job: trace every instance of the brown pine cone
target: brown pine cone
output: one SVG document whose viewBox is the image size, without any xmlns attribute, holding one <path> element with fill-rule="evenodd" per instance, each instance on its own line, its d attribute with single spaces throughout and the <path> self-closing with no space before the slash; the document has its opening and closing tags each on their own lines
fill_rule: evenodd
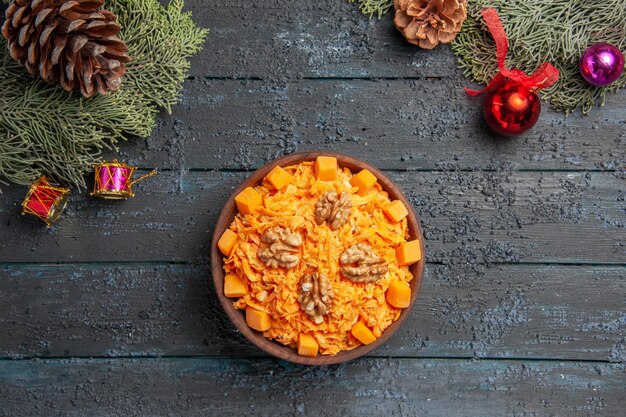
<svg viewBox="0 0 626 417">
<path fill-rule="evenodd" d="M 91 97 L 98 92 L 102 94 L 119 89 L 121 85 L 121 77 L 126 73 L 126 63 L 130 60 L 127 54 L 128 48 L 118 37 L 121 27 L 116 21 L 116 16 L 109 11 L 100 9 L 105 0 L 14 0 L 6 11 L 6 20 L 2 28 L 2 34 L 8 41 L 8 47 L 12 58 L 23 64 L 32 75 L 39 75 L 48 83 L 58 83 L 67 91 L 79 89 L 84 97 Z"/>
<path fill-rule="evenodd" d="M 466 18 L 467 13 L 466 0 L 394 0 L 394 7 L 396 11 L 394 22 L 396 28 L 402 32 L 408 42 L 425 49 L 432 49 L 440 43 L 450 43 L 461 29 L 462 25 Z"/>
</svg>

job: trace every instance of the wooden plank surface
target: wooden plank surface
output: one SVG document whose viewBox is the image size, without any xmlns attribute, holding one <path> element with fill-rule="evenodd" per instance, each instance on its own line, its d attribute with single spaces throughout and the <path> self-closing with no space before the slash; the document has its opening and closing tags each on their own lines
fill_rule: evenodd
<svg viewBox="0 0 626 417">
<path fill-rule="evenodd" d="M 125 202 L 102 201 L 74 193 L 61 221 L 48 231 L 18 213 L 25 188 L 3 187 L 0 218 L 0 416 L 227 415 L 244 412 L 253 415 L 540 416 L 621 416 L 626 399 L 626 248 L 625 243 L 626 91 L 608 95 L 606 108 L 592 110 L 591 116 L 557 114 L 545 106 L 537 126 L 524 136 L 507 140 L 490 135 L 481 118 L 481 100 L 467 98 L 461 88 L 472 83 L 462 75 L 448 46 L 425 52 L 407 44 L 393 27 L 390 14 L 378 22 L 362 16 L 354 5 L 342 0 L 230 0 L 186 1 L 198 24 L 212 29 L 203 52 L 195 56 L 182 101 L 170 115 L 161 115 L 151 138 L 125 143 L 117 157 L 146 169 L 159 168 L 160 175 L 137 185 L 137 197 Z M 421 296 L 407 324 L 369 359 L 325 368 L 306 368 L 266 359 L 228 323 L 212 292 L 207 254 L 211 228 L 231 191 L 251 170 L 283 154 L 314 149 L 331 149 L 365 159 L 386 171 L 406 192 L 423 223 L 428 262 Z"/>
<path fill-rule="evenodd" d="M 424 51 L 407 44 L 393 26 L 390 14 L 380 21 L 370 20 L 359 13 L 355 5 L 346 1 L 324 0 L 314 2 L 303 0 L 285 2 L 280 0 L 230 1 L 218 0 L 209 2 L 188 2 L 188 9 L 193 12 L 195 22 L 212 29 L 203 52 L 192 61 L 191 76 L 212 77 L 281 79 L 286 80 L 308 77 L 439 77 L 455 73 L 455 60 L 440 48 L 433 51 Z"/>
<path fill-rule="evenodd" d="M 183 102 L 174 108 L 171 116 L 162 116 L 156 131 L 147 142 L 135 141 L 124 148 L 123 157 L 139 166 L 176 169 L 252 169 L 285 154 L 297 151 L 328 149 L 369 159 L 382 169 L 414 170 L 497 169 L 504 166 L 514 169 L 563 170 L 616 170 L 626 168 L 626 92 L 610 95 L 607 106 L 586 117 L 577 112 L 568 117 L 545 108 L 537 125 L 522 137 L 506 139 L 492 135 L 482 120 L 482 99 L 468 97 L 461 88 L 467 81 L 458 72 L 454 77 L 440 80 L 302 80 L 288 83 L 254 80 L 239 81 L 194 79 L 186 82 Z"/>
<path fill-rule="evenodd" d="M 114 356 L 196 355 L 250 357 L 263 354 L 242 337 L 229 322 L 215 298 L 208 265 L 169 265 L 139 264 L 97 265 L 91 264 L 45 265 L 7 265 L 0 270 L 0 354 L 6 358 L 80 356 Z M 621 267 L 503 265 L 471 271 L 458 267 L 428 264 L 420 296 L 409 319 L 398 333 L 385 345 L 373 352 L 374 356 L 512 358 L 626 361 L 626 303 L 626 270 Z"/>
<path fill-rule="evenodd" d="M 4 398 L 3 416 L 20 417 L 36 415 L 91 416 L 126 415 L 225 416 L 242 413 L 259 416 L 313 415 L 318 416 L 423 416 L 512 417 L 538 415 L 571 417 L 590 416 L 621 416 L 626 398 L 626 370 L 624 364 L 557 362 L 533 362 L 524 364 L 510 361 L 422 360 L 370 359 L 337 366 L 308 368 L 270 360 L 261 361 L 171 358 L 165 359 L 6 361 L 0 361 L 0 398 Z"/>
<path fill-rule="evenodd" d="M 500 170 L 492 172 L 389 172 L 390 176 L 406 193 L 422 222 L 426 243 L 427 259 L 432 262 L 498 263 L 503 262 L 624 263 L 624 191 L 624 179 L 613 173 L 555 172 L 527 172 Z M 246 173 L 214 172 L 170 172 L 163 173 L 139 185 L 136 197 L 125 202 L 96 200 L 85 193 L 72 196 L 69 208 L 57 225 L 48 231 L 30 218 L 19 216 L 18 202 L 24 190 L 16 186 L 7 190 L 4 197 L 7 204 L 0 208 L 0 228 L 3 238 L 0 248 L 0 262 L 172 261 L 206 263 L 210 228 L 233 188 L 245 177 Z"/>
</svg>

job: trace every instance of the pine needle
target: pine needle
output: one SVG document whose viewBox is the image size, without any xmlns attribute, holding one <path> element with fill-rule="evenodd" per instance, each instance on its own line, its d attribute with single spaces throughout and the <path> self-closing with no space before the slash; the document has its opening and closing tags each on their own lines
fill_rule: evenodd
<svg viewBox="0 0 626 417">
<path fill-rule="evenodd" d="M 0 179 L 19 184 L 28 184 L 43 173 L 61 182 L 85 189 L 84 174 L 99 160 L 103 149 L 115 148 L 117 142 L 130 137 L 147 137 L 154 128 L 159 107 L 171 112 L 171 106 L 178 102 L 183 82 L 189 70 L 189 58 L 199 50 L 208 31 L 196 27 L 189 13 L 182 12 L 184 0 L 174 0 L 165 8 L 156 0 L 106 0 L 105 7 L 116 14 L 122 27 L 121 36 L 127 44 L 132 58 L 121 91 L 86 100 L 78 93 L 67 93 L 59 87 L 51 85 L 30 76 L 24 68 L 9 57 L 5 39 L 0 36 Z"/>
<path fill-rule="evenodd" d="M 379 19 L 390 10 L 393 6 L 395 0 L 348 0 L 352 3 L 357 2 L 359 6 L 360 11 L 371 18 L 375 15 Z"/>
<path fill-rule="evenodd" d="M 465 74 L 480 83 L 487 84 L 497 72 L 495 45 L 486 28 L 479 12 L 485 7 L 493 7 L 497 9 L 506 31 L 510 44 L 506 66 L 532 72 L 544 61 L 550 62 L 562 72 L 558 82 L 541 93 L 542 97 L 550 102 L 554 108 L 567 113 L 579 108 L 585 115 L 598 103 L 603 106 L 607 92 L 626 87 L 626 73 L 610 86 L 599 88 L 588 85 L 579 74 L 578 61 L 583 51 L 590 45 L 600 42 L 607 42 L 617 46 L 622 51 L 626 50 L 626 2 L 619 0 L 590 1 L 586 0 L 523 1 L 519 0 L 468 0 L 468 17 L 461 32 L 452 43 L 452 49 L 459 59 L 459 64 Z"/>
</svg>

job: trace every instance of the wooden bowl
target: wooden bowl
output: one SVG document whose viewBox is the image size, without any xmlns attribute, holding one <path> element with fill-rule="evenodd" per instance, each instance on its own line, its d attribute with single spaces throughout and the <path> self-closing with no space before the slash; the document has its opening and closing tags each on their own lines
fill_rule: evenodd
<svg viewBox="0 0 626 417">
<path fill-rule="evenodd" d="M 210 250 L 213 280 L 216 292 L 221 304 L 228 316 L 240 332 L 257 347 L 275 357 L 295 363 L 310 365 L 328 365 L 348 361 L 367 354 L 388 340 L 398 329 L 407 318 L 419 292 L 425 261 L 423 238 L 419 222 L 410 204 L 398 187 L 379 170 L 365 162 L 351 157 L 331 152 L 307 152 L 290 155 L 271 162 L 256 171 L 236 189 L 225 205 L 221 212 L 215 227 Z M 317 156 L 333 156 L 337 158 L 339 167 L 347 167 L 354 173 L 366 168 L 376 176 L 383 189 L 387 191 L 391 200 L 401 200 L 409 211 L 408 222 L 410 240 L 419 239 L 423 258 L 417 263 L 410 266 L 410 270 L 414 277 L 410 283 L 412 292 L 410 304 L 408 308 L 403 309 L 398 320 L 392 323 L 375 342 L 350 350 L 342 351 L 333 356 L 321 355 L 314 357 L 299 356 L 295 349 L 265 338 L 261 333 L 250 328 L 246 323 L 244 311 L 235 309 L 233 305 L 234 300 L 226 297 L 223 291 L 224 276 L 223 257 L 216 244 L 224 231 L 228 228 L 237 212 L 234 197 L 247 187 L 259 185 L 262 180 L 274 166 L 289 166 L 305 161 L 315 160 Z"/>
</svg>

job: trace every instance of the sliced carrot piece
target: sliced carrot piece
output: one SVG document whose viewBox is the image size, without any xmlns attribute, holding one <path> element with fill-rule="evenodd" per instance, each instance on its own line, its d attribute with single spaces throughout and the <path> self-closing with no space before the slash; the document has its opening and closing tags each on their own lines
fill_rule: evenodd
<svg viewBox="0 0 626 417">
<path fill-rule="evenodd" d="M 377 339 L 369 328 L 363 323 L 360 321 L 353 326 L 351 330 L 351 334 L 363 344 L 368 345 L 373 342 Z"/>
<path fill-rule="evenodd" d="M 262 204 L 262 197 L 256 190 L 251 187 L 247 187 L 235 197 L 235 201 L 238 209 L 241 213 L 247 214 L 251 214 L 257 210 Z"/>
<path fill-rule="evenodd" d="M 421 248 L 419 239 L 407 242 L 401 243 L 396 249 L 396 255 L 397 263 L 399 267 L 410 265 L 415 263 L 421 260 Z"/>
<path fill-rule="evenodd" d="M 392 281 L 389 286 L 386 293 L 386 299 L 389 304 L 397 308 L 407 308 L 410 304 L 411 294 L 411 290 L 410 286 L 407 282 L 398 280 L 396 281 Z"/>
<path fill-rule="evenodd" d="M 304 356 L 315 357 L 318 355 L 319 345 L 315 338 L 313 336 L 306 334 L 300 334 L 298 344 L 298 354 Z"/>
<path fill-rule="evenodd" d="M 357 174 L 353 176 L 350 180 L 351 185 L 358 188 L 358 194 L 362 196 L 366 194 L 373 188 L 377 181 L 377 179 L 368 169 L 363 169 Z"/>
<path fill-rule="evenodd" d="M 229 257 L 234 247 L 238 240 L 238 237 L 236 233 L 229 229 L 226 229 L 218 241 L 217 245 L 220 250 L 224 256 Z"/>
<path fill-rule="evenodd" d="M 236 298 L 245 296 L 248 292 L 246 286 L 242 280 L 238 276 L 234 274 L 227 274 L 224 279 L 224 293 L 226 297 L 232 298 Z"/>
<path fill-rule="evenodd" d="M 245 312 L 246 310 L 246 322 L 249 327 L 255 330 L 260 331 L 264 331 L 268 330 L 271 326 L 271 321 L 270 317 L 268 313 L 264 311 L 258 310 L 250 306 L 247 306 Z"/>
<path fill-rule="evenodd" d="M 399 222 L 403 219 L 408 215 L 408 211 L 404 204 L 400 200 L 396 200 L 387 205 L 383 210 L 384 214 L 393 222 Z"/>
<path fill-rule="evenodd" d="M 266 178 L 269 182 L 276 190 L 280 190 L 286 186 L 293 182 L 293 176 L 280 166 L 275 166 L 266 176 Z"/>
<path fill-rule="evenodd" d="M 317 179 L 324 181 L 334 181 L 337 177 L 337 172 L 338 166 L 336 157 L 322 156 L 317 156 L 315 163 L 315 174 Z"/>
</svg>

